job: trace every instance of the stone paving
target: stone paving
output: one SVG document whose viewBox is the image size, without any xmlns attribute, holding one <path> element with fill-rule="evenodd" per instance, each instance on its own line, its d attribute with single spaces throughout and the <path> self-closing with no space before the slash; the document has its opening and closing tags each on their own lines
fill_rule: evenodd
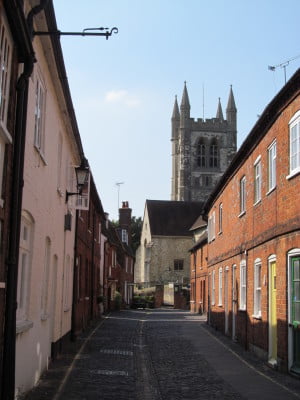
<svg viewBox="0 0 300 400">
<path fill-rule="evenodd" d="M 183 400 L 212 399 L 300 399 L 300 380 L 267 368 L 262 361 L 207 326 L 204 317 L 177 310 L 161 309 L 159 310 L 137 310 L 116 312 L 107 316 L 79 339 L 68 352 L 52 363 L 50 369 L 44 374 L 37 387 L 27 394 L 25 400 Z"/>
</svg>

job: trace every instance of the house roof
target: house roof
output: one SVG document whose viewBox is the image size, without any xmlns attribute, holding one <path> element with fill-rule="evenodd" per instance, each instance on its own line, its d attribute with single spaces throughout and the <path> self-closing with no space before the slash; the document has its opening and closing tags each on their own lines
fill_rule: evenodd
<svg viewBox="0 0 300 400">
<path fill-rule="evenodd" d="M 206 226 L 207 226 L 207 222 L 204 220 L 202 215 L 201 214 L 190 228 L 191 231 L 198 230 L 196 229 L 202 228 Z"/>
<path fill-rule="evenodd" d="M 146 200 L 146 207 L 148 211 L 149 221 L 151 233 L 153 235 L 168 236 L 192 236 L 190 228 L 201 213 L 203 208 L 203 202 L 174 201 L 154 200 Z"/>
<path fill-rule="evenodd" d="M 204 244 L 207 243 L 208 238 L 208 234 L 206 229 L 205 231 L 202 232 L 198 239 L 193 246 L 189 251 L 192 252 L 196 250 Z"/>
<path fill-rule="evenodd" d="M 285 108 L 300 94 L 300 68 L 295 73 L 279 92 L 267 106 L 236 154 L 225 172 L 219 180 L 217 185 L 205 203 L 203 212 L 205 217 L 207 215 L 211 206 L 235 172 L 242 164 L 247 157 L 248 157 L 282 113 Z"/>
</svg>

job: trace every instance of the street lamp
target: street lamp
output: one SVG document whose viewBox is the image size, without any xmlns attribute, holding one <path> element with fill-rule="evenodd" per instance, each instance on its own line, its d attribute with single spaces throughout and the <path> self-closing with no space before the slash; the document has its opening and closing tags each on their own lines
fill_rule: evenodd
<svg viewBox="0 0 300 400">
<path fill-rule="evenodd" d="M 69 196 L 77 195 L 81 195 L 84 186 L 88 180 L 89 174 L 89 167 L 86 159 L 84 157 L 81 162 L 80 166 L 76 167 L 75 168 L 77 187 L 78 191 L 76 192 L 70 192 L 66 191 L 66 204 L 68 201 Z"/>
</svg>

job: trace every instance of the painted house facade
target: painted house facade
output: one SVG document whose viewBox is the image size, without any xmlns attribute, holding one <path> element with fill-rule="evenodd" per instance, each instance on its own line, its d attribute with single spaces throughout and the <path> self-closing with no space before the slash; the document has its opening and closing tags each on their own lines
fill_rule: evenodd
<svg viewBox="0 0 300 400">
<path fill-rule="evenodd" d="M 75 223 L 71 225 L 70 229 L 65 226 L 66 216 L 71 216 L 75 220 L 75 197 L 66 198 L 66 192 L 77 192 L 75 168 L 81 164 L 84 156 L 67 81 L 59 38 L 47 36 L 43 37 L 34 36 L 33 43 L 36 61 L 29 81 L 24 166 L 24 183 L 21 222 L 17 300 L 17 322 L 15 387 L 17 396 L 26 391 L 36 384 L 42 372 L 46 369 L 55 349 L 61 350 L 65 341 L 69 339 L 71 331 L 72 311 Z M 33 12 L 33 29 L 39 31 L 52 31 L 57 29 L 52 2 L 48 2 L 46 8 L 36 9 L 38 17 Z M 23 5 L 27 11 L 31 10 L 30 2 Z"/>
<path fill-rule="evenodd" d="M 267 360 L 270 365 L 299 374 L 300 369 L 300 202 L 300 71 L 299 69 L 266 108 L 241 147 L 206 204 L 205 209 L 208 214 L 208 253 L 209 295 L 210 307 L 209 320 L 212 325 Z"/>
</svg>

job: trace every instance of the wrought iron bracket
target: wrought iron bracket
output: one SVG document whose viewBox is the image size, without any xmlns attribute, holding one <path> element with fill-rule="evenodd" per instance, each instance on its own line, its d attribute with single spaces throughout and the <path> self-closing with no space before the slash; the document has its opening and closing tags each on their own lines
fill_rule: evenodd
<svg viewBox="0 0 300 400">
<path fill-rule="evenodd" d="M 107 41 L 112 34 L 113 33 L 117 34 L 118 32 L 118 28 L 114 27 L 109 30 L 109 28 L 100 27 L 98 28 L 87 28 L 85 29 L 81 32 L 62 32 L 58 30 L 52 31 L 35 31 L 33 32 L 33 36 L 47 36 L 45 35 L 52 36 L 105 36 Z M 99 31 L 97 32 L 89 32 L 91 31 Z M 104 32 L 98 32 L 100 31 L 106 31 Z"/>
</svg>

